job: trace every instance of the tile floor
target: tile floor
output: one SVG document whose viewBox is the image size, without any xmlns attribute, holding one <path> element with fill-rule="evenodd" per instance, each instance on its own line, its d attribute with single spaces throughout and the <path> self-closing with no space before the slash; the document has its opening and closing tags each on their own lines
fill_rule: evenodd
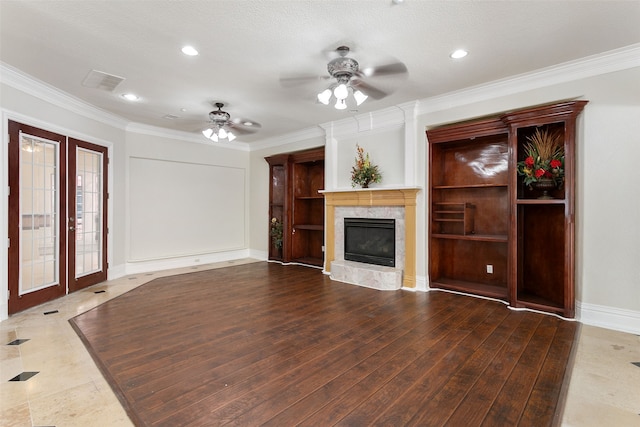
<svg viewBox="0 0 640 427">
<path fill-rule="evenodd" d="M 0 426 L 55 426 L 59 427 L 86 426 L 120 427 L 132 425 L 107 382 L 103 378 L 81 341 L 68 323 L 68 319 L 155 278 L 175 274 L 241 264 L 256 260 L 247 259 L 235 261 L 129 276 L 106 282 L 17 314 L 0 323 Z M 640 426 L 640 365 L 640 343 L 640 336 L 583 325 L 581 331 L 563 416 L 562 426 Z M 37 373 L 25 381 L 11 381 L 14 377 L 31 372 Z M 15 340 L 28 340 L 20 343 Z"/>
</svg>

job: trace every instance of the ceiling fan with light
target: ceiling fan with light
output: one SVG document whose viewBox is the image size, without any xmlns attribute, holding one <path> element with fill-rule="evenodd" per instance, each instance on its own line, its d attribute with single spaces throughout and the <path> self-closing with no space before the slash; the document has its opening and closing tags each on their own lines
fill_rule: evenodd
<svg viewBox="0 0 640 427">
<path fill-rule="evenodd" d="M 327 106 L 335 98 L 335 108 L 341 110 L 347 109 L 349 103 L 355 103 L 356 107 L 363 103 L 368 97 L 375 99 L 381 99 L 389 95 L 391 91 L 380 89 L 374 82 L 377 78 L 390 76 L 403 77 L 407 74 L 407 67 L 401 62 L 395 62 L 380 66 L 361 68 L 359 62 L 349 56 L 350 50 L 349 46 L 339 46 L 335 51 L 336 57 L 327 64 L 328 77 L 319 77 L 323 79 L 330 79 L 334 80 L 329 86 L 317 95 L 317 101 Z M 280 79 L 283 86 L 290 86 L 319 79 L 317 76 L 294 76 Z"/>
<path fill-rule="evenodd" d="M 232 120 L 230 114 L 222 110 L 224 104 L 217 101 L 214 105 L 219 109 L 209 112 L 209 118 L 208 127 L 201 132 L 207 138 L 215 142 L 225 141 L 232 142 L 238 135 L 255 133 L 261 128 L 260 124 L 252 120 L 237 118 Z"/>
</svg>

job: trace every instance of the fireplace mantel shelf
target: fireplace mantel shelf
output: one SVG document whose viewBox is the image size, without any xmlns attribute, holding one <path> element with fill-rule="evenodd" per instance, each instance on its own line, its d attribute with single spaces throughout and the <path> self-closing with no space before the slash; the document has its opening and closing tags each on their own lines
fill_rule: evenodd
<svg viewBox="0 0 640 427">
<path fill-rule="evenodd" d="M 423 188 L 417 187 L 371 187 L 369 188 L 351 188 L 345 189 L 323 190 L 319 190 L 318 192 L 323 194 L 328 193 L 338 193 L 361 192 L 367 192 L 388 191 L 392 191 L 397 190 L 401 191 L 406 190 L 415 190 L 419 191 Z"/>
</svg>

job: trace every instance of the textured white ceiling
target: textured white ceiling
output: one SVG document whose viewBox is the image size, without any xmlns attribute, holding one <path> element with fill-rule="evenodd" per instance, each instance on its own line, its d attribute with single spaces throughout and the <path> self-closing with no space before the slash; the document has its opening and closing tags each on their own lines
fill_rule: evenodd
<svg viewBox="0 0 640 427">
<path fill-rule="evenodd" d="M 223 101 L 232 117 L 247 117 L 264 125 L 259 133 L 239 139 L 249 143 L 350 116 L 350 111 L 338 111 L 315 102 L 315 94 L 328 85 L 325 79 L 295 87 L 282 87 L 280 78 L 295 75 L 326 75 L 327 52 L 347 43 L 362 66 L 383 64 L 397 60 L 404 62 L 410 72 L 404 80 L 381 76 L 371 83 L 395 92 L 381 100 L 368 100 L 360 107 L 359 114 L 468 87 L 589 56 L 640 42 L 640 1 L 440 1 L 406 0 L 397 6 L 390 0 L 277 0 L 123 1 L 109 0 L 87 1 L 1 1 L 0 6 L 0 61 L 84 101 L 136 123 L 194 132 L 202 129 L 214 101 Z M 112 93 L 82 86 L 82 82 L 92 69 L 126 78 Z M 449 59 L 449 52 L 462 47 L 471 52 L 463 61 Z M 179 49 L 189 43 L 201 51 L 198 57 L 186 57 Z M 128 103 L 118 95 L 131 91 L 143 97 L 139 103 Z M 165 119 L 168 114 L 179 118 Z"/>
</svg>

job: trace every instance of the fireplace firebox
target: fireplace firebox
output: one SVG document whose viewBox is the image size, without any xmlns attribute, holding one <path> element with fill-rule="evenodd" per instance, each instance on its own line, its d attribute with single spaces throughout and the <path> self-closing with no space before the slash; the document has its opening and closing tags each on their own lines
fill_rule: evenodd
<svg viewBox="0 0 640 427">
<path fill-rule="evenodd" d="M 360 262 L 391 267 L 395 267 L 395 219 L 359 218 L 344 218 L 344 260 Z"/>
</svg>

